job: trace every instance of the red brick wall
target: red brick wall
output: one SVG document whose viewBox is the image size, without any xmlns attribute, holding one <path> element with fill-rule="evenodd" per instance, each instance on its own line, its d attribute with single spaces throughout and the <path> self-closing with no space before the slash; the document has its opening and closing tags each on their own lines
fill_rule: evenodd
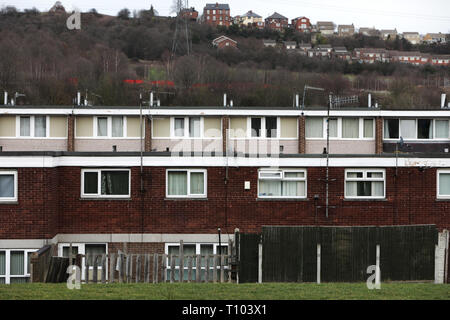
<svg viewBox="0 0 450 320">
<path fill-rule="evenodd" d="M 68 120 L 68 136 L 67 151 L 71 152 L 75 151 L 75 149 L 74 145 L 75 141 L 74 128 L 75 118 L 73 115 L 69 115 Z"/>
<path fill-rule="evenodd" d="M 214 9 L 216 13 L 214 15 L 213 13 L 213 9 L 209 9 L 210 14 L 208 14 L 206 9 L 204 9 L 203 20 L 204 18 L 204 23 L 206 23 L 215 26 L 220 25 L 221 21 L 223 26 L 229 26 L 231 22 L 230 11 L 228 10 L 221 10 L 222 12 L 223 13 L 219 14 L 219 9 Z M 213 17 L 215 17 L 215 21 L 214 22 Z M 222 20 L 219 19 L 222 18 Z"/>
<path fill-rule="evenodd" d="M 440 230 L 450 227 L 450 201 L 436 201 L 436 169 L 427 169 L 422 172 L 415 168 L 399 168 L 395 179 L 395 168 L 386 168 L 386 199 L 379 201 L 350 201 L 344 199 L 344 168 L 330 168 L 330 178 L 335 180 L 330 183 L 330 204 L 329 217 L 325 218 L 325 168 L 308 167 L 308 198 L 304 200 L 257 200 L 257 168 L 239 167 L 230 167 L 227 191 L 224 184 L 225 168 L 217 167 L 208 168 L 208 200 L 165 200 L 165 168 L 144 167 L 144 200 L 141 204 L 139 186 L 140 180 L 139 167 L 132 167 L 131 200 L 80 200 L 80 168 L 76 167 L 19 169 L 19 204 L 0 204 L 0 239 L 17 239 L 50 238 L 59 233 L 215 233 L 220 226 L 225 233 L 232 233 L 235 227 L 244 232 L 259 232 L 262 225 L 383 225 L 436 224 Z M 251 190 L 244 190 L 244 181 L 251 181 Z M 314 201 L 314 195 L 318 195 L 319 199 Z"/>
</svg>

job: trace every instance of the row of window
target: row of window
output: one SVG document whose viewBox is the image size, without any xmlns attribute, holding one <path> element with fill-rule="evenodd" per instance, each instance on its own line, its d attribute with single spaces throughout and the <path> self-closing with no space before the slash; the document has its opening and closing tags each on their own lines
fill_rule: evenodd
<svg viewBox="0 0 450 320">
<path fill-rule="evenodd" d="M 398 139 L 401 137 L 404 139 L 448 139 L 450 134 L 449 127 L 449 120 L 431 119 L 384 119 L 384 139 Z"/>
<path fill-rule="evenodd" d="M 229 10 L 224 10 L 220 9 L 218 10 L 217 11 L 217 13 L 220 14 L 229 14 Z M 209 14 L 210 14 L 211 11 L 213 13 L 211 14 L 216 14 L 216 11 L 216 10 L 208 10 L 210 9 L 206 10 L 208 15 Z"/>
<path fill-rule="evenodd" d="M 28 249 L 24 250 L 20 249 L 0 249 L 0 284 L 20 283 L 24 283 L 29 281 L 30 273 L 30 260 L 31 254 L 38 249 Z"/>
<path fill-rule="evenodd" d="M 422 139 L 450 139 L 450 129 L 449 120 L 431 119 L 384 119 L 384 139 Z M 329 118 L 329 138 L 334 139 L 374 139 L 375 135 L 374 119 L 356 118 Z M 121 116 L 96 116 L 94 119 L 93 136 L 101 138 L 123 138 L 127 136 L 127 117 Z M 18 137 L 49 137 L 49 116 L 18 116 Z M 249 122 L 250 132 L 249 137 L 258 138 L 280 138 L 279 117 L 250 117 Z M 171 122 L 171 137 L 202 138 L 202 117 L 175 117 Z M 305 130 L 306 138 L 313 139 L 317 138 L 321 139 L 327 136 L 326 118 L 318 117 L 307 117 Z"/>
<path fill-rule="evenodd" d="M 131 180 L 130 169 L 81 169 L 81 198 L 130 198 Z M 307 169 L 261 169 L 258 173 L 258 198 L 307 198 Z M 384 169 L 345 169 L 344 197 L 350 199 L 367 198 L 380 199 L 385 198 L 386 181 Z M 207 169 L 166 169 L 166 198 L 207 198 Z M 17 171 L 0 171 L 0 201 L 17 201 L 18 197 L 17 188 Z M 437 170 L 437 198 L 450 199 L 450 170 Z"/>
<path fill-rule="evenodd" d="M 123 116 L 96 116 L 94 119 L 93 133 L 94 137 L 109 138 L 121 138 L 126 137 L 127 129 L 127 117 Z M 18 130 L 17 135 L 18 137 L 41 138 L 50 137 L 50 121 L 49 116 L 18 116 L 17 126 Z"/>
</svg>

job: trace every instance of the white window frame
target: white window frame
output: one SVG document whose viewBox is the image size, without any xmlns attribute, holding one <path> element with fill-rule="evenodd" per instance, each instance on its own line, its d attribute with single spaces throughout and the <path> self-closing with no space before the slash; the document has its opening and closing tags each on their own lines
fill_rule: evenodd
<svg viewBox="0 0 450 320">
<path fill-rule="evenodd" d="M 124 139 L 140 139 L 140 137 L 128 137 L 127 134 L 127 119 L 128 117 L 122 114 L 123 120 L 123 136 L 121 137 L 113 137 L 112 134 L 112 117 L 114 116 L 106 116 L 98 115 L 93 117 L 93 139 L 119 139 L 117 140 Z M 105 136 L 98 136 L 98 118 L 107 118 L 107 135 Z M 143 119 L 143 136 L 144 138 L 145 130 L 144 128 L 145 124 L 144 118 Z M 87 138 L 92 138 L 90 137 L 79 137 L 84 139 Z M 121 116 L 122 115 L 117 115 L 117 116 Z"/>
<path fill-rule="evenodd" d="M 355 200 L 360 199 L 386 199 L 386 174 L 385 169 L 374 168 L 372 169 L 346 169 L 344 173 L 344 199 L 351 199 Z M 347 187 L 347 182 L 355 182 L 353 181 L 360 182 L 365 182 L 372 181 L 376 182 L 383 181 L 383 196 L 348 196 L 346 191 Z M 352 172 L 363 172 L 363 178 L 348 178 L 346 174 Z M 383 178 L 367 178 L 367 173 L 370 172 L 383 173 Z"/>
<path fill-rule="evenodd" d="M 37 117 L 42 116 L 46 118 L 46 136 L 44 137 L 35 137 L 35 119 L 36 115 L 18 115 L 16 117 L 16 137 L 14 138 L 21 139 L 49 139 L 50 137 L 50 116 L 46 115 L 37 115 Z M 20 125 L 20 118 L 23 117 L 29 117 L 30 119 L 30 136 L 21 136 L 20 133 L 21 126 Z M 67 139 L 67 137 L 53 137 L 55 138 L 50 138 L 53 139 Z"/>
<path fill-rule="evenodd" d="M 179 169 L 166 169 L 166 198 L 206 198 L 207 196 L 207 169 L 185 169 L 181 168 Z M 183 171 L 187 173 L 187 195 L 169 195 L 169 180 L 168 178 L 169 172 L 181 172 Z M 204 175 L 204 190 L 203 194 L 191 194 L 190 185 L 190 177 L 191 173 L 203 173 Z"/>
<path fill-rule="evenodd" d="M 88 169 L 81 169 L 81 187 L 80 185 L 81 193 L 81 198 L 131 198 L 131 169 L 123 168 L 104 168 L 98 169 L 90 168 Z M 103 171 L 127 171 L 129 175 L 128 184 L 129 182 L 128 195 L 102 195 L 101 192 L 101 172 Z M 84 173 L 86 173 L 87 172 L 93 172 L 97 173 L 98 177 L 97 178 L 97 183 L 98 193 L 96 194 L 85 194 L 84 191 Z"/>
<path fill-rule="evenodd" d="M 405 141 L 446 141 L 450 140 L 450 119 L 446 118 L 428 118 L 424 117 L 426 118 L 385 118 L 384 120 L 398 120 L 399 122 L 399 138 L 385 138 L 384 136 L 385 124 L 383 120 L 383 139 L 385 141 L 399 141 L 401 136 Z M 433 135 L 431 139 L 418 138 L 418 120 L 429 120 L 433 121 L 431 122 L 433 127 L 432 133 Z M 406 138 L 402 137 L 401 127 L 400 122 L 402 120 L 414 120 L 415 122 L 415 138 Z M 436 138 L 436 121 L 438 120 L 442 121 L 444 120 L 449 121 L 449 138 Z"/>
<path fill-rule="evenodd" d="M 350 118 L 357 118 L 359 122 L 358 123 L 358 137 L 354 138 L 343 138 L 342 133 L 342 128 L 343 130 L 342 123 L 343 117 L 330 116 L 329 119 L 337 119 L 337 136 L 335 137 L 330 136 L 329 139 L 332 140 L 345 140 L 352 141 L 357 140 L 374 141 L 375 139 L 376 128 L 375 127 L 375 119 L 371 117 L 347 117 Z M 306 140 L 326 140 L 327 136 L 327 117 L 323 117 L 323 123 L 322 130 L 323 128 L 322 137 L 305 137 Z M 373 124 L 372 133 L 372 137 L 366 138 L 364 136 L 364 120 L 372 120 Z"/>
<path fill-rule="evenodd" d="M 5 202 L 17 202 L 18 200 L 18 174 L 17 170 L 4 170 L 6 171 L 0 170 L 0 175 L 13 175 L 14 177 L 14 196 L 12 197 L 0 197 L 0 203 Z"/>
<path fill-rule="evenodd" d="M 209 139 L 213 140 L 217 139 L 221 139 L 221 137 L 209 137 L 205 138 L 204 135 L 204 117 L 202 116 L 173 116 L 175 117 L 170 117 L 170 135 L 169 139 L 175 139 L 173 140 L 182 139 L 193 140 L 198 139 Z M 189 132 L 190 118 L 200 118 L 200 136 L 198 137 L 190 137 Z M 182 136 L 176 136 L 175 133 L 175 118 L 184 118 L 184 135 Z M 160 139 L 162 138 L 158 137 L 154 139 Z"/>
<path fill-rule="evenodd" d="M 303 168 L 299 168 L 297 169 L 293 168 L 285 169 L 266 169 L 259 169 L 258 171 L 257 198 L 274 199 L 306 199 L 308 194 L 307 183 L 307 170 Z M 283 181 L 296 181 L 303 182 L 304 180 L 305 186 L 305 196 L 264 196 L 260 195 L 260 180 L 274 180 L 282 182 Z M 304 178 L 286 178 L 284 174 L 290 172 L 304 172 Z M 261 173 L 280 173 L 280 177 L 261 177 Z"/>
<path fill-rule="evenodd" d="M 440 192 L 439 185 L 440 179 L 440 175 L 441 173 L 450 174 L 450 169 L 438 169 L 436 173 L 436 195 L 437 199 L 445 199 L 449 200 L 450 198 L 450 194 L 448 195 L 441 195 Z"/>
<path fill-rule="evenodd" d="M 256 140 L 261 139 L 266 139 L 273 140 L 280 139 L 281 133 L 281 129 L 280 124 L 281 122 L 280 117 L 274 116 L 272 117 L 275 117 L 277 122 L 277 132 L 276 137 L 266 137 L 266 116 L 253 116 L 251 117 L 247 117 L 247 139 L 252 139 Z M 259 137 L 252 137 L 252 133 L 251 122 L 252 118 L 260 118 L 261 120 L 261 136 Z M 271 117 L 273 116 L 268 116 Z"/>
<path fill-rule="evenodd" d="M 213 255 L 218 254 L 219 243 L 206 242 L 204 243 L 187 242 L 182 245 L 196 245 L 196 250 L 195 254 L 200 256 L 201 252 L 201 245 L 213 245 Z M 168 250 L 169 246 L 180 246 L 180 243 L 165 243 L 166 264 L 167 268 L 166 273 L 166 277 L 167 281 L 171 281 L 169 276 L 168 271 L 172 269 L 169 261 Z M 225 253 L 221 252 L 221 255 L 228 255 L 228 243 L 221 243 L 220 247 L 227 247 L 227 252 Z M 210 272 L 215 269 L 212 263 L 209 267 Z M 206 262 L 204 266 L 200 266 L 200 270 L 206 270 Z M 174 270 L 180 270 L 180 264 L 176 265 Z M 217 263 L 216 270 L 219 271 L 221 266 Z M 227 264 L 224 265 L 224 271 L 229 269 Z M 184 269 L 184 273 L 186 274 L 188 269 L 187 265 Z M 193 270 L 197 270 L 194 268 L 193 266 Z"/>
<path fill-rule="evenodd" d="M 36 252 L 39 248 L 33 249 L 20 249 L 22 248 L 16 249 L 17 248 L 11 249 L 4 249 L 0 248 L 0 252 L 5 252 L 5 275 L 0 275 L 0 279 L 1 278 L 5 279 L 5 284 L 10 284 L 11 282 L 10 283 L 11 278 L 30 278 L 30 273 L 27 272 L 28 266 L 28 253 L 32 252 Z M 24 272 L 26 272 L 22 275 L 11 275 L 10 272 L 10 257 L 11 251 L 23 251 L 24 253 Z"/>
<path fill-rule="evenodd" d="M 66 247 L 70 247 L 71 244 L 73 248 L 74 247 L 78 247 L 78 254 L 85 255 L 86 249 L 85 245 L 105 245 L 106 263 L 105 262 L 106 268 L 106 280 L 108 280 L 109 272 L 109 268 L 108 247 L 108 243 L 101 242 L 99 243 L 87 242 L 89 243 L 59 243 L 58 246 L 58 255 L 59 257 L 63 257 L 63 248 Z M 83 257 L 81 261 L 82 268 L 81 269 L 81 280 L 85 282 L 85 257 Z M 102 267 L 100 263 L 98 266 L 98 270 L 102 270 Z M 93 266 L 89 266 L 89 270 L 93 270 Z"/>
</svg>

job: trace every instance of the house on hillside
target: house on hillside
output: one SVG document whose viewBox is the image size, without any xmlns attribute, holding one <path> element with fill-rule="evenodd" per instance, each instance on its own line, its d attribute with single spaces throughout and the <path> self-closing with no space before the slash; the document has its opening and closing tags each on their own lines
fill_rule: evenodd
<svg viewBox="0 0 450 320">
<path fill-rule="evenodd" d="M 263 17 L 259 15 L 250 10 L 251 11 L 249 11 L 243 15 L 237 16 L 234 19 L 234 20 L 236 24 L 248 27 L 255 27 L 259 29 L 263 29 L 264 27 L 264 22 Z"/>
<path fill-rule="evenodd" d="M 288 27 L 289 21 L 288 23 L 288 18 L 276 12 L 275 13 L 265 19 L 265 26 L 266 28 L 278 31 L 282 31 L 286 28 Z"/>
<path fill-rule="evenodd" d="M 420 36 L 418 32 L 404 32 L 403 34 L 403 38 L 409 41 L 412 45 L 418 44 L 422 41 L 421 40 Z"/>
<path fill-rule="evenodd" d="M 355 32 L 355 28 L 353 24 L 349 25 L 339 25 L 338 28 L 338 36 L 341 37 L 348 37 L 353 36 Z"/>
<path fill-rule="evenodd" d="M 263 42 L 264 47 L 276 47 L 277 43 L 276 40 L 268 39 L 264 39 Z"/>
<path fill-rule="evenodd" d="M 296 49 L 297 45 L 297 42 L 295 41 L 284 41 L 283 44 L 285 49 L 289 50 Z"/>
<path fill-rule="evenodd" d="M 427 33 L 423 38 L 423 42 L 430 43 L 428 44 L 435 43 L 439 43 L 443 44 L 446 43 L 446 34 L 438 33 Z"/>
<path fill-rule="evenodd" d="M 380 35 L 380 31 L 374 28 L 373 28 L 361 27 L 363 28 L 359 28 L 359 34 L 366 36 L 373 37 L 379 37 Z"/>
<path fill-rule="evenodd" d="M 183 9 L 180 11 L 181 17 L 185 18 L 191 21 L 197 21 L 199 15 L 198 11 L 196 11 L 194 7 L 189 8 Z"/>
<path fill-rule="evenodd" d="M 380 31 L 380 38 L 384 40 L 394 40 L 398 34 L 396 29 L 385 29 Z"/>
<path fill-rule="evenodd" d="M 388 50 L 380 48 L 355 48 L 353 52 L 353 58 L 357 61 L 361 63 L 387 62 L 389 62 L 390 57 L 389 54 Z"/>
<path fill-rule="evenodd" d="M 51 9 L 50 7 L 49 13 L 58 14 L 65 14 L 66 12 L 65 8 L 64 7 L 60 1 L 57 1 L 52 7 Z"/>
<path fill-rule="evenodd" d="M 221 49 L 229 47 L 237 48 L 237 41 L 223 35 L 217 38 L 212 41 L 213 46 L 219 48 L 217 49 Z"/>
<path fill-rule="evenodd" d="M 302 16 L 304 17 L 298 17 L 294 19 L 292 19 L 292 27 L 295 31 L 300 32 L 304 32 L 308 33 L 311 32 L 312 26 L 309 18 Z"/>
<path fill-rule="evenodd" d="M 334 35 L 335 27 L 334 23 L 330 21 L 320 21 L 316 23 L 317 29 L 317 31 L 321 33 L 324 36 L 330 36 Z"/>
<path fill-rule="evenodd" d="M 345 48 L 347 47 L 334 47 L 333 50 L 333 56 L 338 59 L 349 61 L 351 61 L 351 53 Z"/>
<path fill-rule="evenodd" d="M 223 4 L 216 3 L 212 4 L 208 4 L 204 7 L 203 16 L 203 22 L 215 26 L 230 26 L 231 20 L 230 12 L 230 8 L 228 4 Z"/>
</svg>

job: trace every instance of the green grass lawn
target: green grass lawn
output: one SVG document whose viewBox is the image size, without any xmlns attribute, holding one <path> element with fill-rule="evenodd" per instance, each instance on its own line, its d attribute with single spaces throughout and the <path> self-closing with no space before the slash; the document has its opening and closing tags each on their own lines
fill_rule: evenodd
<svg viewBox="0 0 450 320">
<path fill-rule="evenodd" d="M 94 284 L 82 285 L 80 290 L 68 290 L 65 284 L 27 284 L 0 285 L 0 300 L 33 299 L 43 300 L 98 299 L 129 299 L 136 300 L 141 299 L 160 300 L 273 300 L 342 299 L 346 300 L 361 299 L 405 299 L 450 300 L 450 285 L 440 285 L 429 283 L 381 283 L 381 290 L 368 290 L 365 283 L 348 283 L 306 284 L 284 283 L 248 284 L 189 283 L 132 284 L 114 284 L 108 285 Z"/>
</svg>

